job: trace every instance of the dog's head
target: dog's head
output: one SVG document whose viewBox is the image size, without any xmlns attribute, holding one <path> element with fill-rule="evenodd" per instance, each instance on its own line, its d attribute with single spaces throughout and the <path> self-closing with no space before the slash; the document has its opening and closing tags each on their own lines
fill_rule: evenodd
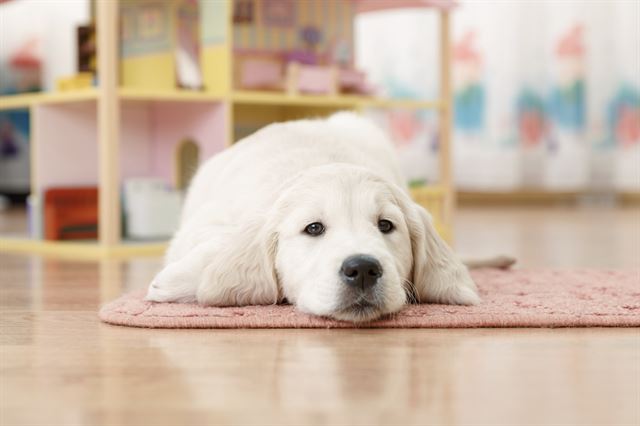
<svg viewBox="0 0 640 426">
<path fill-rule="evenodd" d="M 368 320 L 399 309 L 405 304 L 409 291 L 409 279 L 413 262 L 411 236 L 403 199 L 398 199 L 398 190 L 368 171 L 349 165 L 335 164 L 310 170 L 296 177 L 293 184 L 282 194 L 274 209 L 274 223 L 277 239 L 274 264 L 283 296 L 302 311 L 352 321 Z"/>
<path fill-rule="evenodd" d="M 229 299 L 227 304 L 272 303 L 286 299 L 304 312 L 350 321 L 368 321 L 399 310 L 411 298 L 447 302 L 451 295 L 444 293 L 448 281 L 466 278 L 467 271 L 440 239 L 431 224 L 428 213 L 413 202 L 402 189 L 365 169 L 346 164 L 333 164 L 308 170 L 292 179 L 282 190 L 278 199 L 268 212 L 240 231 L 228 244 L 208 270 L 215 275 L 198 289 L 198 300 L 203 303 L 220 303 L 221 296 Z"/>
</svg>

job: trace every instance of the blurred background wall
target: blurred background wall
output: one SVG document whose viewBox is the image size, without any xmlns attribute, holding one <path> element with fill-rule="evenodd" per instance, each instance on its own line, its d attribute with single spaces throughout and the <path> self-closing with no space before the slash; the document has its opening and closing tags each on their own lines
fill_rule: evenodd
<svg viewBox="0 0 640 426">
<path fill-rule="evenodd" d="M 89 9 L 89 2 L 74 0 L 21 0 L 0 2 L 0 95 L 53 89 L 57 76 L 74 74 L 76 67 L 76 27 L 87 22 L 90 16 Z M 30 129 L 28 112 L 24 110 L 0 111 L 0 193 L 19 194 L 29 192 L 29 141 Z"/>
<path fill-rule="evenodd" d="M 640 191 L 640 2 L 632 0 L 486 1 L 461 1 L 454 15 L 455 144 L 454 151 L 456 181 L 462 190 L 504 191 L 532 188 L 548 190 Z M 53 88 L 55 76 L 72 74 L 75 66 L 75 27 L 89 19 L 89 3 L 81 0 L 15 0 L 4 3 L 0 9 L 0 93 Z M 364 14 L 356 19 L 357 61 L 382 93 L 393 97 L 436 98 L 438 93 L 437 44 L 437 23 L 435 15 L 427 10 L 400 10 Z M 433 181 L 437 176 L 437 116 L 432 112 L 370 112 L 396 141 L 410 180 Z M 19 146 L 2 146 L 0 157 L 1 183 L 14 189 L 28 186 L 28 124 L 14 115 L 10 120 L 21 133 L 24 143 Z M 39 67 L 38 85 L 22 79 L 14 70 L 34 67 Z"/>
</svg>

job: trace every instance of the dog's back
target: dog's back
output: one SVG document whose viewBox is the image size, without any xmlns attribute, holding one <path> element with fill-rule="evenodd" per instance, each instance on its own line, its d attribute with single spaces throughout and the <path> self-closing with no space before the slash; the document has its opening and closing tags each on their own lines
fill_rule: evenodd
<svg viewBox="0 0 640 426">
<path fill-rule="evenodd" d="M 215 218 L 207 216 L 206 220 L 228 223 L 240 220 L 247 214 L 263 210 L 273 203 L 278 194 L 277 190 L 290 179 L 310 168 L 333 163 L 348 163 L 368 168 L 390 181 L 401 186 L 405 185 L 396 157 L 394 149 L 380 129 L 365 118 L 349 112 L 340 112 L 326 119 L 294 121 L 269 125 L 212 158 L 202 165 L 194 177 L 186 199 L 182 218 L 183 222 L 190 220 L 207 204 L 206 210 L 215 212 Z"/>
</svg>

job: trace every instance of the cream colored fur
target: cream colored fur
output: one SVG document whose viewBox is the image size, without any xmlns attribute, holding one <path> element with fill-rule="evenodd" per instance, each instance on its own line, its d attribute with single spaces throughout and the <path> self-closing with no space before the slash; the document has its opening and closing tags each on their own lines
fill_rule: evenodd
<svg viewBox="0 0 640 426">
<path fill-rule="evenodd" d="M 423 302 L 474 304 L 480 301 L 467 269 L 435 231 L 429 213 L 410 199 L 393 148 L 381 131 L 366 119 L 352 113 L 339 113 L 327 119 L 297 121 L 270 125 L 207 161 L 196 174 L 187 195 L 180 226 L 167 251 L 164 269 L 157 275 L 148 290 L 147 299 L 155 301 L 190 301 L 219 306 L 277 303 L 285 299 L 304 312 L 353 321 L 365 321 L 399 310 L 412 296 Z M 347 290 L 337 274 L 344 259 L 355 254 L 367 254 L 379 260 L 384 272 L 375 290 L 365 300 L 375 306 L 361 309 L 351 306 L 360 298 Z M 324 235 L 312 237 L 302 232 L 306 225 L 318 221 L 327 226 Z M 382 218 L 392 221 L 396 229 L 387 235 L 378 231 L 377 222 Z"/>
</svg>

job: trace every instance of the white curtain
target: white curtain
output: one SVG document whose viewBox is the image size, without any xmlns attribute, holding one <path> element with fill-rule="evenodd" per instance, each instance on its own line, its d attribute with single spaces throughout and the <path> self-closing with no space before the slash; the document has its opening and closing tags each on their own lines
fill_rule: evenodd
<svg viewBox="0 0 640 426">
<path fill-rule="evenodd" d="M 457 183 L 462 189 L 507 190 L 527 187 L 554 190 L 571 190 L 613 188 L 624 190 L 640 190 L 640 3 L 634 0 L 480 1 L 462 1 L 454 13 L 453 38 L 455 112 L 454 163 Z M 433 11 L 414 9 L 366 14 L 358 18 L 357 33 L 358 63 L 387 96 L 429 98 L 437 95 L 437 21 Z M 399 147 L 411 179 L 433 180 L 437 138 L 435 115 L 414 113 L 414 123 L 407 125 L 409 119 L 378 112 L 377 119 L 400 137 Z M 397 132 L 404 127 L 419 128 L 422 132 Z"/>
</svg>

